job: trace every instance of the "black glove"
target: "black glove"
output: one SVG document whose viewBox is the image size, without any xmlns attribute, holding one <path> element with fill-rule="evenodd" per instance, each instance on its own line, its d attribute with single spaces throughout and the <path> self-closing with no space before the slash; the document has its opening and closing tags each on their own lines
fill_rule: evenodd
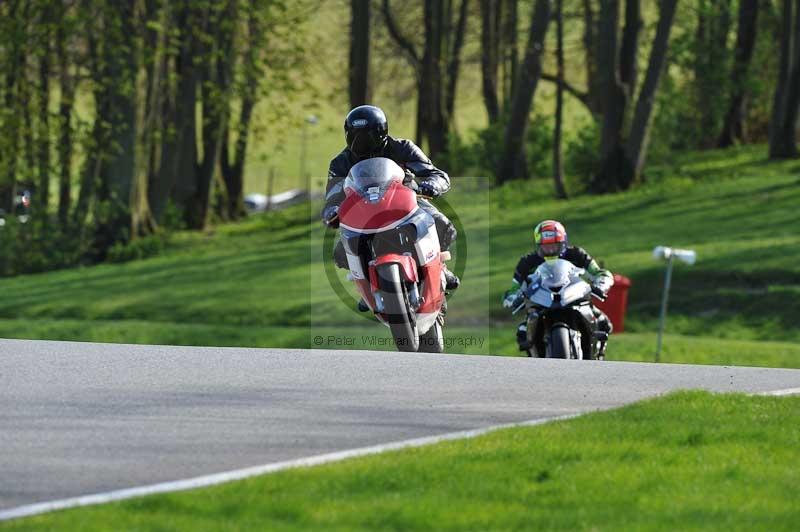
<svg viewBox="0 0 800 532">
<path fill-rule="evenodd" d="M 339 224 L 338 214 L 339 206 L 335 205 L 329 205 L 324 208 L 322 212 L 322 220 L 325 225 L 332 228 L 338 228 Z"/>
<path fill-rule="evenodd" d="M 523 297 L 521 290 L 514 291 L 508 290 L 504 295 L 502 305 L 506 308 L 512 309 L 519 306 L 522 303 Z"/>
<path fill-rule="evenodd" d="M 418 184 L 418 193 L 422 195 L 427 197 L 434 198 L 438 197 L 441 193 L 439 187 L 435 182 L 431 181 L 424 181 Z"/>
<path fill-rule="evenodd" d="M 591 285 L 591 292 L 599 299 L 604 301 L 607 297 L 608 293 L 608 289 L 604 287 L 597 285 Z"/>
</svg>

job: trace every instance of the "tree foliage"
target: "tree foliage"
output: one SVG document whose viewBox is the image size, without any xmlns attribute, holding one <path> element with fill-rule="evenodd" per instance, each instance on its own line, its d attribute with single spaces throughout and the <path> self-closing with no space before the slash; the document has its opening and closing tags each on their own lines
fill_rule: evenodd
<svg viewBox="0 0 800 532">
<path fill-rule="evenodd" d="M 184 227 L 204 229 L 217 205 L 216 214 L 228 219 L 243 215 L 243 171 L 254 106 L 271 90 L 280 90 L 293 83 L 288 75 L 298 56 L 297 17 L 308 12 L 285 0 L 14 0 L 0 3 L 0 94 L 0 209 L 10 213 L 18 190 L 32 190 L 32 230 L 43 237 L 54 222 L 60 231 L 76 235 L 82 249 L 94 259 L 103 259 L 111 248 L 158 231 L 168 207 L 178 211 Z"/>
<path fill-rule="evenodd" d="M 800 93 L 800 0 L 526 0 L 336 0 L 342 23 L 313 31 L 342 33 L 340 49 L 330 49 L 324 79 L 342 93 L 337 102 L 352 106 L 379 95 L 416 103 L 416 139 L 441 166 L 492 173 L 501 181 L 562 173 L 561 148 L 563 136 L 565 176 L 555 179 L 559 196 L 575 172 L 588 173 L 590 190 L 601 193 L 625 189 L 645 179 L 647 156 L 665 157 L 674 150 L 701 149 L 769 139 L 772 157 L 797 157 L 795 136 Z M 0 210 L 12 213 L 21 190 L 33 191 L 32 222 L 24 227 L 9 222 L 3 238 L 15 234 L 29 247 L 13 252 L 35 266 L 136 256 L 124 246 L 175 225 L 201 231 L 214 219 L 235 220 L 244 215 L 245 163 L 252 148 L 256 116 L 278 117 L 282 102 L 309 89 L 308 55 L 318 52 L 302 28 L 320 5 L 306 0 L 4 0 L 0 10 Z M 485 109 L 485 129 L 472 133 L 458 130 L 459 118 L 469 111 L 457 97 L 461 86 Z M 25 270 L 20 259 L 6 260 L 6 272 Z M 70 243 L 76 252 L 56 252 L 55 239 Z M 546 31 L 555 11 L 563 32 Z"/>
</svg>

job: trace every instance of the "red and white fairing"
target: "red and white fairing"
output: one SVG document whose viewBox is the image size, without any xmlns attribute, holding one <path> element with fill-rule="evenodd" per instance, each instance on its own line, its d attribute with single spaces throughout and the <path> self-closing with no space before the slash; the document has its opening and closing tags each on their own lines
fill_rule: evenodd
<svg viewBox="0 0 800 532">
<path fill-rule="evenodd" d="M 405 250 L 382 250 L 381 255 L 367 257 L 367 272 L 364 271 L 362 258 L 344 242 L 350 273 L 349 277 L 355 284 L 361 296 L 382 322 L 389 324 L 376 303 L 376 295 L 379 289 L 376 269 L 379 264 L 398 263 L 405 280 L 415 285 L 420 303 L 416 311 L 417 328 L 422 335 L 435 323 L 444 302 L 443 261 L 449 254 L 441 252 L 435 225 L 429 214 L 419 208 L 416 193 L 404 184 L 405 173 L 399 165 L 387 158 L 370 158 L 354 165 L 344 183 L 345 198 L 339 208 L 339 220 L 343 240 L 360 235 L 378 236 L 383 232 L 393 231 L 406 224 L 413 223 L 417 229 L 422 228 L 423 234 L 417 233 L 412 252 Z"/>
</svg>

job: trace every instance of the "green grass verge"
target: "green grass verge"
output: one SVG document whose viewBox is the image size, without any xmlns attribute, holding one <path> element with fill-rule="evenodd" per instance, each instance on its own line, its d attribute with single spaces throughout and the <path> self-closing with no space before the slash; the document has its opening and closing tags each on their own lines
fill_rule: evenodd
<svg viewBox="0 0 800 532">
<path fill-rule="evenodd" d="M 797 495 L 800 485 L 800 470 L 795 466 L 800 456 L 800 397 L 779 398 L 682 392 L 618 409 L 536 427 L 503 430 L 477 438 L 361 458 L 314 468 L 292 470 L 196 491 L 147 497 L 96 507 L 76 509 L 0 524 L 2 530 L 548 530 L 795 530 L 800 517 Z"/>
<path fill-rule="evenodd" d="M 697 249 L 697 265 L 675 267 L 663 361 L 800 367 L 800 252 L 798 162 L 767 163 L 764 146 L 677 156 L 670 166 L 651 168 L 648 184 L 628 192 L 599 197 L 579 196 L 567 201 L 554 201 L 549 181 L 516 182 L 491 191 L 475 179 L 455 178 L 455 188 L 445 198 L 451 215 L 459 220 L 460 234 L 453 267 L 463 275 L 463 286 L 451 298 L 446 335 L 453 340 L 448 352 L 517 355 L 512 336 L 518 320 L 498 305 L 519 256 L 530 249 L 531 227 L 540 219 L 554 217 L 565 222 L 573 242 L 586 248 L 613 270 L 633 279 L 625 334 L 612 336 L 608 358 L 622 360 L 650 360 L 653 356 L 664 265 L 651 258 L 652 247 L 661 244 Z M 140 261 L 0 279 L 0 337 L 171 344 L 282 347 L 390 348 L 363 342 L 340 347 L 326 340 L 331 333 L 387 339 L 386 329 L 353 310 L 352 288 L 335 269 L 329 274 L 343 284 L 339 295 L 331 288 L 324 266 L 328 260 L 316 205 L 302 205 L 201 234 L 174 234 L 162 256 Z M 323 346 L 312 343 L 317 334 L 327 337 Z"/>
</svg>

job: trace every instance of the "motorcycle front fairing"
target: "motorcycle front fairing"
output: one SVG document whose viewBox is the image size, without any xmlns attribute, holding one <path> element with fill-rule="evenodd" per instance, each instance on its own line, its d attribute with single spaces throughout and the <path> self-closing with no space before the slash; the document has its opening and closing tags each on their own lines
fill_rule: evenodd
<svg viewBox="0 0 800 532">
<path fill-rule="evenodd" d="M 556 323 L 564 323 L 570 328 L 581 332 L 583 353 L 592 353 L 591 340 L 595 319 L 590 300 L 591 286 L 582 277 L 584 270 L 563 259 L 543 263 L 533 274 L 529 275 L 524 287 L 524 292 L 528 309 L 528 339 L 539 353 L 544 353 L 544 333 Z"/>
<path fill-rule="evenodd" d="M 345 250 L 352 278 L 365 301 L 381 320 L 382 304 L 376 299 L 377 287 L 374 272 L 377 262 L 396 262 L 400 264 L 406 281 L 410 283 L 409 299 L 417 314 L 418 329 L 423 333 L 434 323 L 444 296 L 441 283 L 442 271 L 439 242 L 433 218 L 419 207 L 414 191 L 403 185 L 404 172 L 392 160 L 374 157 L 358 163 L 351 169 L 344 186 L 346 197 L 339 209 L 341 239 Z"/>
</svg>

